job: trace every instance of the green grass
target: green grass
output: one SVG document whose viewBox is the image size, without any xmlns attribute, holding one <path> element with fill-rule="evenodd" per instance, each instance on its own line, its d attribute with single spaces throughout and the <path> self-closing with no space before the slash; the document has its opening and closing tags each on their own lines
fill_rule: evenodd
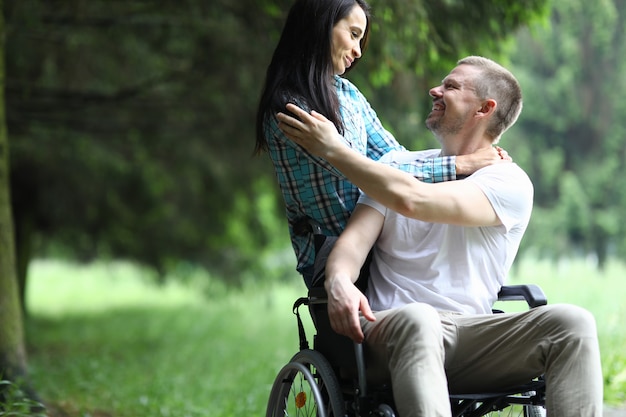
<svg viewBox="0 0 626 417">
<path fill-rule="evenodd" d="M 73 416 L 95 416 L 99 410 L 118 416 L 138 417 L 143 416 L 214 416 L 259 415 L 267 397 L 273 379 L 278 370 L 298 349 L 296 321 L 290 311 L 299 287 L 229 294 L 207 299 L 199 291 L 174 284 L 159 288 L 142 278 L 138 270 L 128 265 L 78 267 L 60 263 L 39 261 L 33 266 L 28 303 L 32 315 L 27 326 L 31 376 L 41 395 Z"/>
<path fill-rule="evenodd" d="M 69 417 L 158 417 L 227 417 L 243 415 L 262 415 L 273 378 L 279 369 L 298 349 L 296 320 L 291 311 L 292 302 L 305 291 L 296 275 L 292 286 L 250 288 L 229 294 L 218 285 L 209 290 L 173 283 L 162 286 L 154 285 L 139 269 L 127 264 L 96 264 L 84 267 L 52 261 L 37 261 L 31 269 L 28 304 L 31 315 L 26 324 L 31 377 L 40 394 L 50 405 L 50 411 L 60 407 Z M 603 276 L 578 260 L 557 270 L 547 263 L 523 263 L 511 280 L 538 283 L 543 287 L 551 303 L 570 302 L 586 307 L 594 313 L 598 322 L 605 376 L 605 398 L 608 404 L 625 405 L 626 379 L 626 332 L 619 322 L 626 314 L 622 301 L 626 295 L 625 267 L 613 263 Z"/>
<path fill-rule="evenodd" d="M 571 303 L 584 307 L 593 313 L 597 323 L 605 383 L 605 401 L 612 405 L 626 405 L 626 327 L 624 323 L 626 316 L 626 266 L 619 262 L 610 262 L 602 273 L 597 271 L 592 264 L 579 260 L 562 262 L 557 266 L 547 262 L 537 262 L 528 260 L 519 264 L 519 268 L 512 276 L 511 283 L 530 282 L 539 284 L 546 293 L 549 303 Z"/>
</svg>

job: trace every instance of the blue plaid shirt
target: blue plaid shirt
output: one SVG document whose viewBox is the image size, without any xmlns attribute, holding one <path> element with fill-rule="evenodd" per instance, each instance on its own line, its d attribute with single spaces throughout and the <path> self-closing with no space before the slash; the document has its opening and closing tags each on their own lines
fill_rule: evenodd
<svg viewBox="0 0 626 417">
<path fill-rule="evenodd" d="M 359 189 L 351 183 L 336 169 L 324 160 L 311 155 L 305 150 L 287 138 L 278 128 L 276 119 L 272 116 L 265 125 L 265 136 L 268 142 L 269 154 L 274 166 L 280 188 L 284 199 L 292 244 L 297 257 L 297 270 L 304 275 L 307 285 L 314 261 L 314 239 L 310 233 L 300 237 L 294 233 L 294 226 L 298 220 L 307 217 L 313 219 L 327 236 L 337 236 L 344 229 L 360 195 Z M 376 161 L 386 153 L 393 150 L 406 150 L 382 125 L 375 112 L 360 91 L 347 79 L 336 76 L 335 81 L 345 128 L 343 139 L 351 148 Z M 440 182 L 456 179 L 455 157 L 441 157 L 436 159 L 416 160 L 409 164 L 394 165 L 425 182 Z"/>
</svg>

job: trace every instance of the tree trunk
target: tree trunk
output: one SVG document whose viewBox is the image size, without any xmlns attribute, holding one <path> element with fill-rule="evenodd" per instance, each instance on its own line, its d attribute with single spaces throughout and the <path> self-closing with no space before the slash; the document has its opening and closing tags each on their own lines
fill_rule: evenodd
<svg viewBox="0 0 626 417">
<path fill-rule="evenodd" d="M 32 223 L 27 216 L 20 220 L 20 216 L 14 215 L 15 252 L 16 260 L 16 270 L 18 286 L 18 296 L 24 320 L 28 319 L 28 312 L 26 302 L 26 294 L 28 271 L 29 262 L 30 264 L 33 230 Z"/>
<path fill-rule="evenodd" d="M 1 12 L 3 8 L 3 0 L 0 0 L 0 318 L 0 375 L 1 379 L 22 380 L 26 375 L 26 356 L 24 338 L 22 313 L 19 301 L 16 268 L 13 224 L 12 219 L 9 188 L 9 146 L 6 125 L 4 93 L 5 78 L 4 43 L 5 36 L 4 17 Z"/>
</svg>

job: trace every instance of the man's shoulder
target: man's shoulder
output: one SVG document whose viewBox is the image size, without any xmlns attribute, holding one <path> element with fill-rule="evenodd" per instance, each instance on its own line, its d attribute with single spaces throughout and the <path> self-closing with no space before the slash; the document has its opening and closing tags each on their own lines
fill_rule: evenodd
<svg viewBox="0 0 626 417">
<path fill-rule="evenodd" d="M 466 179 L 475 183 L 489 196 L 496 198 L 512 199 L 517 201 L 524 200 L 532 201 L 534 190 L 533 184 L 526 172 L 515 163 L 503 163 L 499 164 L 495 164 L 482 168 Z"/>
<path fill-rule="evenodd" d="M 525 180 L 531 183 L 531 181 L 528 175 L 520 166 L 513 162 L 514 163 L 502 163 L 494 164 L 481 168 L 468 178 L 495 177 L 511 177 L 520 178 L 520 180 Z"/>
</svg>

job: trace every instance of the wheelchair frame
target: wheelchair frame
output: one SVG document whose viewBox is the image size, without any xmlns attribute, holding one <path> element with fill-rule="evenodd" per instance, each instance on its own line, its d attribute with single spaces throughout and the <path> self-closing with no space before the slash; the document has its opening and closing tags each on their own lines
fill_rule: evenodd
<svg viewBox="0 0 626 417">
<path fill-rule="evenodd" d="M 335 333 L 330 326 L 326 310 L 327 299 L 324 288 L 315 287 L 310 289 L 307 297 L 300 298 L 294 303 L 293 312 L 297 318 L 299 334 L 300 350 L 279 372 L 273 383 L 266 412 L 266 417 L 309 416 L 326 417 L 357 417 L 368 416 L 391 417 L 397 416 L 390 385 L 369 386 L 366 379 L 366 370 L 363 345 L 355 343 L 348 338 Z M 513 415 L 528 417 L 545 417 L 545 383 L 542 377 L 506 391 L 460 395 L 450 395 L 452 417 L 481 417 L 507 410 Z M 523 300 L 532 308 L 547 304 L 547 300 L 541 288 L 535 285 L 502 286 L 498 301 Z M 305 330 L 300 315 L 299 308 L 302 304 L 308 306 L 317 332 L 314 337 L 314 349 L 310 349 Z"/>
</svg>

